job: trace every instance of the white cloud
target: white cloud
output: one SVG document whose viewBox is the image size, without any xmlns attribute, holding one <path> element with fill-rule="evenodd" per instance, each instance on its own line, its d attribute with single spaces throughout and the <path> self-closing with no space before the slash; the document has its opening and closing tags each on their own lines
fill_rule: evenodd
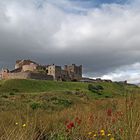
<svg viewBox="0 0 140 140">
<path fill-rule="evenodd" d="M 114 81 L 123 81 L 127 80 L 129 83 L 133 83 L 137 84 L 135 83 L 140 83 L 140 63 L 135 63 L 135 64 L 124 66 L 119 68 L 114 71 L 102 76 L 101 78 L 104 79 L 110 79 Z"/>
<path fill-rule="evenodd" d="M 27 58 L 25 57 L 37 58 L 41 61 L 48 63 L 52 61 L 56 63 L 62 64 L 74 62 L 79 64 L 83 64 L 85 73 L 93 77 L 96 76 L 109 77 L 114 80 L 121 80 L 126 78 L 122 75 L 127 75 L 132 82 L 136 80 L 135 76 L 138 76 L 139 71 L 137 72 L 138 67 L 134 67 L 133 71 L 128 70 L 126 74 L 126 69 L 117 69 L 126 65 L 131 65 L 137 62 L 140 62 L 140 30 L 139 26 L 140 22 L 140 6 L 138 2 L 140 0 L 136 0 L 128 4 L 123 5 L 115 4 L 105 4 L 97 8 L 97 7 L 90 8 L 90 9 L 82 7 L 78 5 L 73 2 L 64 0 L 60 1 L 56 0 L 41 1 L 29 0 L 5 0 L 0 2 L 0 59 L 6 63 L 8 63 L 9 59 L 12 61 L 21 57 Z"/>
</svg>

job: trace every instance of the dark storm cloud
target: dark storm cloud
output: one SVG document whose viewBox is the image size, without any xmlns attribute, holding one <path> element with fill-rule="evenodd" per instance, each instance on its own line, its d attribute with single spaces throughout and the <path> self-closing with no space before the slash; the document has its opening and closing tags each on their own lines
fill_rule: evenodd
<svg viewBox="0 0 140 140">
<path fill-rule="evenodd" d="M 104 4 L 99 7 L 95 7 L 88 9 L 87 7 L 79 6 L 72 1 L 61 0 L 61 2 L 57 0 L 45 0 L 47 1 L 39 0 L 17 0 L 9 1 L 11 0 L 6 0 L 0 3 L 0 67 L 5 67 L 14 65 L 15 59 L 32 59 L 38 62 L 43 64 L 54 63 L 63 65 L 72 63 L 83 64 L 84 68 L 84 74 L 92 77 L 97 76 L 103 76 L 108 74 L 112 72 L 119 72 L 115 70 L 126 65 L 132 65 L 137 62 L 140 62 L 140 27 L 139 29 L 140 17 L 139 2 L 137 0 L 132 3 L 120 5 L 118 4 Z"/>
</svg>

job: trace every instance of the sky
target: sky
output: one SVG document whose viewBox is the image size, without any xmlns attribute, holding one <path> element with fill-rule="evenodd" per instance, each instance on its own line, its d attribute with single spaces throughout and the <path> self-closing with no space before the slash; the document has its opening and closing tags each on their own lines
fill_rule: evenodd
<svg viewBox="0 0 140 140">
<path fill-rule="evenodd" d="M 131 83 L 140 83 L 140 7 L 140 0 L 0 0 L 0 68 L 4 67 L 5 68 L 13 69 L 16 59 L 30 59 L 42 64 L 53 64 L 62 65 L 75 63 L 83 65 L 83 75 L 92 78 L 98 77 L 115 81 L 122 81 L 127 80 Z"/>
</svg>

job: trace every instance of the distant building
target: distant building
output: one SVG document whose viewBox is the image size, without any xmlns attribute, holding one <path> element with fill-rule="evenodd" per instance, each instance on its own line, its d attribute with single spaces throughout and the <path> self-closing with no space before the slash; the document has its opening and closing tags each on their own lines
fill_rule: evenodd
<svg viewBox="0 0 140 140">
<path fill-rule="evenodd" d="M 57 66 L 53 64 L 54 65 L 50 65 L 45 69 L 47 69 L 47 73 L 48 75 L 52 75 L 54 80 L 58 80 L 57 81 L 61 80 L 62 76 L 61 73 L 62 69 L 61 71 L 61 66 Z"/>
<path fill-rule="evenodd" d="M 2 69 L 1 73 L 0 74 L 0 78 L 3 79 L 35 79 L 48 80 L 65 81 L 80 81 L 82 78 L 82 65 L 78 66 L 74 65 L 76 64 L 69 65 L 65 65 L 63 70 L 61 66 L 54 65 L 46 65 L 48 66 L 41 65 L 33 61 L 29 60 L 17 60 L 15 65 L 15 69 L 10 71 L 7 69 Z"/>
<path fill-rule="evenodd" d="M 77 80 L 81 80 L 82 76 L 82 65 L 78 66 L 77 66 L 74 64 L 70 65 L 65 65 L 64 70 L 67 71 L 70 78 L 70 79 Z"/>
</svg>

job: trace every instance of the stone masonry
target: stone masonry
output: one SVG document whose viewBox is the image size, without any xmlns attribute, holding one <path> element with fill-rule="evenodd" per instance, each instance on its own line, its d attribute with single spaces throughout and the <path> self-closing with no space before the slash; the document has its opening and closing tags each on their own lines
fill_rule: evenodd
<svg viewBox="0 0 140 140">
<path fill-rule="evenodd" d="M 15 65 L 15 69 L 10 71 L 7 69 L 2 69 L 2 71 L 0 73 L 0 79 L 33 79 L 48 80 L 65 81 L 80 81 L 82 78 L 82 65 L 78 66 L 74 64 L 70 65 L 65 65 L 63 69 L 61 66 L 53 65 L 55 64 L 49 65 L 41 65 L 33 61 L 29 60 L 17 60 Z"/>
</svg>

